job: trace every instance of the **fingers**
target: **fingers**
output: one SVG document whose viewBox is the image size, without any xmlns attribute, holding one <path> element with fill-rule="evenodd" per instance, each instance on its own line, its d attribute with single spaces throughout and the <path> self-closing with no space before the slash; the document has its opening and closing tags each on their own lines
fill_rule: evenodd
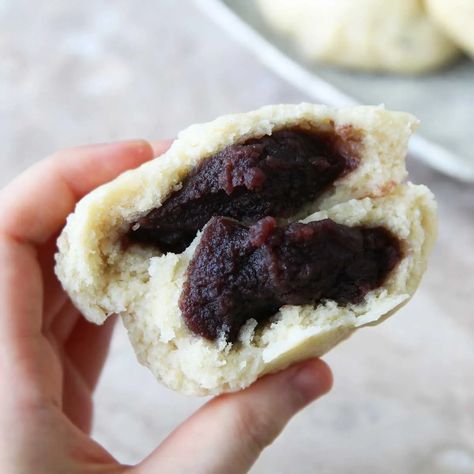
<svg viewBox="0 0 474 474">
<path fill-rule="evenodd" d="M 63 369 L 62 411 L 69 419 L 75 425 L 85 433 L 90 433 L 92 423 L 93 407 L 90 387 L 85 382 L 74 363 L 70 361 L 66 354 L 62 361 Z"/>
<path fill-rule="evenodd" d="M 86 433 L 90 433 L 92 420 L 92 394 L 94 390 L 107 355 L 116 318 L 109 318 L 101 327 L 88 322 L 83 318 L 79 318 L 65 344 L 62 356 L 64 371 L 62 402 L 65 415 L 77 426 Z"/>
<path fill-rule="evenodd" d="M 57 153 L 49 158 L 38 163 L 26 171 L 6 187 L 1 193 L 0 198 L 2 218 L 0 222 L 0 230 L 20 241 L 37 245 L 43 243 L 63 226 L 65 218 L 73 209 L 77 200 L 96 187 L 114 178 L 123 171 L 137 166 L 153 158 L 154 153 L 150 144 L 142 140 L 74 148 Z M 159 150 L 166 149 L 167 143 L 163 143 Z"/>
<path fill-rule="evenodd" d="M 61 349 L 68 339 L 81 316 L 79 311 L 69 299 L 66 299 L 65 303 L 56 316 L 48 329 L 43 328 L 43 332 L 47 334 L 49 333 Z"/>
<path fill-rule="evenodd" d="M 203 407 L 175 431 L 139 468 L 138 472 L 168 472 L 219 473 L 224 472 L 228 474 L 245 473 L 255 461 L 263 449 L 277 437 L 292 416 L 312 401 L 330 390 L 332 383 L 332 377 L 329 367 L 320 359 L 313 359 L 295 365 L 277 374 L 266 376 L 244 391 L 215 398 Z"/>
<path fill-rule="evenodd" d="M 87 321 L 80 316 L 64 346 L 64 351 L 81 376 L 91 392 L 94 390 L 107 355 L 112 334 L 116 318 L 111 316 L 103 325 L 98 326 Z"/>
<path fill-rule="evenodd" d="M 96 186 L 112 179 L 125 170 L 137 166 L 153 157 L 154 153 L 151 145 L 142 140 L 74 148 L 60 152 L 30 168 L 0 192 L 0 254 L 3 264 L 0 270 L 0 300 L 3 311 L 10 316 L 0 321 L 0 327 L 4 324 L 10 329 L 35 333 L 41 328 L 42 300 L 42 290 L 45 290 L 45 310 L 52 313 L 61 303 L 60 288 L 54 276 L 52 257 L 54 253 L 55 242 L 51 240 L 51 249 L 45 253 L 51 261 L 47 262 L 41 259 L 42 252 L 37 253 L 30 245 L 44 244 L 51 237 L 56 235 L 64 223 L 66 217 L 73 209 L 77 200 Z M 158 150 L 164 150 L 169 142 L 163 142 L 160 147 L 155 145 Z M 38 265 L 38 258 L 41 265 L 41 271 Z"/>
<path fill-rule="evenodd" d="M 60 288 L 56 283 L 51 284 L 51 279 L 55 280 L 52 260 L 53 248 L 43 254 L 51 261 L 45 262 L 37 244 L 43 244 L 56 235 L 63 225 L 66 217 L 73 209 L 77 200 L 96 186 L 112 179 L 125 170 L 135 167 L 152 158 L 154 154 L 151 145 L 142 140 L 106 145 L 96 145 L 66 150 L 38 163 L 26 171 L 0 192 L 0 281 L 0 369 L 14 367 L 18 378 L 19 368 L 23 367 L 23 374 L 40 373 L 46 366 L 43 361 L 48 355 L 38 353 L 38 347 L 43 347 L 42 331 L 43 325 L 43 304 L 53 312 L 61 305 Z M 53 290 L 57 293 L 52 302 L 50 297 Z"/>
<path fill-rule="evenodd" d="M 43 301 L 43 289 L 41 279 L 41 270 L 37 262 L 35 249 L 0 233 L 0 319 L 0 354 L 4 347 L 9 347 L 12 340 L 24 339 L 40 332 L 41 328 L 41 316 Z"/>
<path fill-rule="evenodd" d="M 38 247 L 37 254 L 38 262 L 41 268 L 43 284 L 43 292 L 46 297 L 44 298 L 43 311 L 43 332 L 48 331 L 54 318 L 62 309 L 66 305 L 68 300 L 67 296 L 63 290 L 61 284 L 55 274 L 55 263 L 54 256 L 57 250 L 56 240 L 59 234 L 54 234 L 45 244 Z"/>
</svg>

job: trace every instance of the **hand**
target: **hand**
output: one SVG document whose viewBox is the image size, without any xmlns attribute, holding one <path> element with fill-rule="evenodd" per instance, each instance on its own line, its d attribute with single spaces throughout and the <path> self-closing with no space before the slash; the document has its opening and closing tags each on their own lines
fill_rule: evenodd
<svg viewBox="0 0 474 474">
<path fill-rule="evenodd" d="M 55 242 L 68 214 L 73 210 L 77 200 L 97 186 L 114 178 L 121 172 L 139 165 L 164 151 L 169 144 L 161 141 L 153 147 L 145 141 L 131 141 L 105 145 L 88 146 L 63 151 L 33 166 L 0 192 L 0 363 L 0 473 L 83 473 L 150 472 L 237 473 L 246 472 L 261 452 L 281 431 L 289 419 L 304 406 L 329 390 L 332 382 L 330 369 L 318 359 L 298 364 L 280 373 L 264 377 L 247 390 L 217 397 L 206 404 L 171 434 L 147 459 L 134 467 L 121 465 L 104 449 L 89 437 L 92 418 L 92 394 L 105 359 L 113 325 L 112 319 L 100 327 L 91 324 L 81 317 L 63 291 L 54 273 Z"/>
</svg>

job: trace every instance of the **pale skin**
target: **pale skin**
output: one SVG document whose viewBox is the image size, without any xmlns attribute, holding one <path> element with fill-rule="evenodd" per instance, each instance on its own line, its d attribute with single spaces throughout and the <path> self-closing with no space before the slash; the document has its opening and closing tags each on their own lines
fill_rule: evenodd
<svg viewBox="0 0 474 474">
<path fill-rule="evenodd" d="M 140 165 L 165 151 L 170 142 L 149 143 L 141 140 L 73 148 L 59 152 L 28 169 L 0 192 L 0 382 L 0 472 L 45 474 L 68 473 L 211 473 L 246 473 L 264 448 L 274 440 L 295 413 L 331 389 L 332 377 L 328 366 L 319 359 L 305 361 L 276 374 L 264 377 L 244 391 L 217 397 L 207 403 L 182 424 L 144 460 L 135 466 L 122 465 L 90 436 L 93 408 L 92 395 L 106 357 L 114 322 L 112 318 L 102 326 L 96 326 L 83 319 L 63 291 L 54 273 L 55 241 L 75 203 L 95 187 L 112 179 L 125 170 Z"/>
</svg>

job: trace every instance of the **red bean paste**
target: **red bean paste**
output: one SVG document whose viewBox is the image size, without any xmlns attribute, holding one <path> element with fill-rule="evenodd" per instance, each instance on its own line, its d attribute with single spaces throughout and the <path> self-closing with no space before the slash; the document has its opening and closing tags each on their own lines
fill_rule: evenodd
<svg viewBox="0 0 474 474">
<path fill-rule="evenodd" d="M 155 245 L 161 252 L 182 252 L 189 246 L 199 230 L 205 228 L 187 270 L 187 276 L 178 304 L 188 328 L 197 335 L 212 340 L 222 337 L 231 342 L 236 341 L 241 328 L 250 317 L 263 323 L 283 305 L 314 305 L 327 298 L 340 304 L 359 303 L 368 291 L 380 286 L 401 258 L 400 241 L 383 227 L 369 228 L 343 226 L 328 219 L 307 224 L 295 223 L 279 226 L 276 219 L 295 216 L 304 206 L 313 202 L 337 179 L 357 167 L 357 142 L 351 130 L 315 132 L 295 128 L 277 131 L 270 135 L 229 146 L 203 161 L 184 181 L 181 189 L 171 194 L 161 207 L 154 209 L 131 226 L 127 237 L 132 241 Z"/>
<path fill-rule="evenodd" d="M 340 145 L 341 138 L 333 132 L 310 132 L 298 129 L 275 131 L 271 136 L 248 140 L 244 143 L 229 146 L 201 163 L 185 180 L 181 189 L 174 193 L 158 208 L 153 210 L 133 225 L 129 235 L 132 241 L 151 243 L 164 252 L 178 253 L 186 249 L 199 231 L 214 216 L 224 216 L 233 218 L 249 225 L 266 216 L 288 217 L 294 214 L 304 205 L 313 201 L 339 177 L 355 168 L 358 162 L 346 147 Z"/>
<path fill-rule="evenodd" d="M 214 217 L 205 229 L 188 269 L 187 279 L 184 285 L 179 305 L 188 327 L 196 334 L 212 340 L 222 336 L 228 341 L 235 341 L 243 324 L 251 317 L 260 322 L 266 320 L 285 304 L 296 305 L 315 304 L 325 299 L 333 300 L 340 304 L 359 303 L 367 292 L 382 285 L 385 279 L 402 257 L 399 240 L 383 227 L 368 228 L 340 225 L 329 219 L 304 224 L 296 223 L 278 227 L 274 218 L 266 217 L 250 227 L 225 217 Z"/>
</svg>

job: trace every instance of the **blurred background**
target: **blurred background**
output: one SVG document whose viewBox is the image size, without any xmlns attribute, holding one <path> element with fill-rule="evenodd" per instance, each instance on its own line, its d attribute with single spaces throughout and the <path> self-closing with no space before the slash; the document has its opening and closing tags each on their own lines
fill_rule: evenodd
<svg viewBox="0 0 474 474">
<path fill-rule="evenodd" d="M 177 132 L 191 123 L 209 120 L 220 114 L 250 110 L 261 105 L 284 102 L 316 101 L 315 92 L 285 76 L 268 58 L 261 62 L 239 26 L 229 35 L 230 27 L 218 23 L 225 17 L 210 10 L 216 2 L 203 2 L 163 0 L 77 2 L 70 0 L 0 0 L 0 179 L 2 185 L 31 164 L 62 147 L 131 138 L 157 139 L 177 136 Z M 431 473 L 474 473 L 474 185 L 442 174 L 413 157 L 408 163 L 412 181 L 429 185 L 438 198 L 440 226 L 438 243 L 421 287 L 411 303 L 383 325 L 362 331 L 325 357 L 334 370 L 335 385 L 331 394 L 298 415 L 274 444 L 265 451 L 252 471 L 256 473 Z M 121 462 L 132 463 L 142 459 L 180 422 L 205 401 L 175 394 L 156 383 L 151 374 L 137 363 L 125 332 L 119 324 L 113 338 L 111 352 L 96 394 L 95 438 Z M 449 95 L 451 81 L 458 83 L 457 69 L 462 76 L 466 100 L 443 106 L 437 125 L 442 117 L 465 142 L 472 142 L 474 76 L 469 60 L 461 56 L 458 63 L 428 77 L 444 85 Z M 357 90 L 344 88 L 347 80 L 366 95 L 368 80 L 387 81 L 386 77 L 321 68 L 323 79 L 357 101 Z M 411 94 L 426 77 L 405 79 Z M 449 140 L 458 143 L 456 136 L 447 134 L 440 144 L 449 150 Z M 419 133 L 433 140 L 436 136 L 422 125 Z M 324 97 L 324 86 L 318 101 L 324 103 L 342 96 Z M 390 87 L 377 89 L 391 99 Z M 442 93 L 431 97 L 430 107 L 436 104 Z M 472 144 L 463 159 L 469 168 L 466 158 L 474 149 Z M 265 38 L 254 23 L 251 30 Z M 423 115 L 423 102 L 416 102 Z M 319 67 L 309 69 L 316 75 Z"/>
</svg>

